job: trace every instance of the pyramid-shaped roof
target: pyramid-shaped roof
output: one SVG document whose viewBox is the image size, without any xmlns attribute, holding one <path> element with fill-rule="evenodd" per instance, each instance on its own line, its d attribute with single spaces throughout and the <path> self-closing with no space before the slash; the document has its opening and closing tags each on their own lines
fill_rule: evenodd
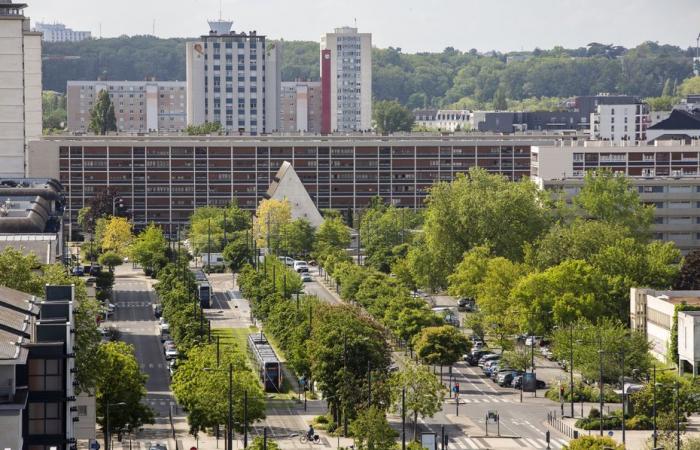
<svg viewBox="0 0 700 450">
<path fill-rule="evenodd" d="M 281 166 L 274 178 L 267 192 L 267 198 L 278 200 L 286 200 L 290 203 L 292 219 L 304 218 L 309 221 L 311 225 L 317 228 L 322 224 L 323 218 L 291 164 L 285 161 Z"/>
</svg>

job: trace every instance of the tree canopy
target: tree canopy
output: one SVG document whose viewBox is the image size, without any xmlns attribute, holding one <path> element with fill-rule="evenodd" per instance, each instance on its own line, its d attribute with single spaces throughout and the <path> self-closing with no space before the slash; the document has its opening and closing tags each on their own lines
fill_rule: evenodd
<svg viewBox="0 0 700 450">
<path fill-rule="evenodd" d="M 401 105 L 398 101 L 392 100 L 387 100 L 383 101 L 375 101 L 373 105 L 372 113 L 374 125 L 378 133 L 385 134 L 389 134 L 401 131 L 406 132 L 410 132 L 414 123 L 414 117 L 411 111 L 407 108 Z"/>
<path fill-rule="evenodd" d="M 111 131 L 116 131 L 117 129 L 116 118 L 113 104 L 109 94 L 106 90 L 101 90 L 98 94 L 94 105 L 90 112 L 91 117 L 90 118 L 89 129 L 94 133 L 100 135 L 104 135 Z"/>
</svg>

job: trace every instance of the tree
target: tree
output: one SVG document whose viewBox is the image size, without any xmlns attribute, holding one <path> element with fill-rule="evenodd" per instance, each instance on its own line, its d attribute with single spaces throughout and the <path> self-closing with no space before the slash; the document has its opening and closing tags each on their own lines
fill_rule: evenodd
<svg viewBox="0 0 700 450">
<path fill-rule="evenodd" d="M 216 345 L 199 345 L 190 349 L 187 354 L 187 359 L 180 363 L 172 381 L 172 389 L 180 405 L 189 412 L 188 419 L 191 433 L 195 434 L 200 431 L 205 431 L 226 423 L 228 413 L 229 383 L 229 364 L 233 369 L 233 413 L 236 430 L 240 430 L 243 422 L 244 403 L 243 392 L 248 392 L 248 418 L 249 424 L 265 417 L 265 397 L 256 374 L 247 367 L 245 355 L 237 348 L 226 344 L 220 350 L 220 365 L 217 366 Z"/>
<path fill-rule="evenodd" d="M 272 438 L 268 436 L 266 444 L 262 436 L 256 436 L 249 445 L 246 449 L 253 450 L 280 450 L 279 446 Z"/>
<path fill-rule="evenodd" d="M 207 122 L 200 125 L 188 125 L 185 130 L 185 133 L 190 136 L 197 136 L 212 135 L 221 134 L 222 127 L 220 122 Z"/>
<path fill-rule="evenodd" d="M 573 329 L 574 349 L 574 359 L 577 371 L 580 371 L 584 379 L 598 380 L 600 375 L 600 359 L 599 350 L 603 348 L 603 382 L 619 382 L 622 373 L 621 360 L 621 351 L 625 352 L 625 376 L 629 376 L 638 371 L 644 374 L 651 366 L 651 357 L 648 353 L 650 346 L 643 333 L 634 330 L 630 330 L 618 320 L 607 318 L 600 318 L 594 322 L 582 319 L 568 326 L 560 327 L 554 331 L 552 337 L 554 354 L 559 359 L 568 359 L 571 351 L 571 333 Z"/>
<path fill-rule="evenodd" d="M 112 217 L 107 220 L 104 233 L 101 240 L 101 247 L 104 252 L 112 252 L 118 255 L 124 255 L 127 253 L 133 239 L 131 223 L 125 218 L 121 217 Z"/>
<path fill-rule="evenodd" d="M 337 251 L 345 251 L 350 244 L 351 240 L 350 230 L 340 217 L 335 217 L 331 218 L 326 218 L 316 232 L 315 253 L 319 256 L 327 256 Z"/>
<path fill-rule="evenodd" d="M 369 208 L 362 213 L 360 224 L 360 240 L 366 255 L 364 264 L 385 272 L 389 272 L 391 265 L 402 255 L 397 255 L 398 246 L 411 241 L 411 231 L 417 224 L 416 214 L 412 210 L 405 208 L 398 208 L 394 206 L 386 206 L 377 196 Z"/>
<path fill-rule="evenodd" d="M 618 444 L 613 438 L 597 436 L 584 436 L 571 440 L 564 448 L 568 450 L 603 450 L 607 449 L 614 450 L 624 450 L 625 447 L 621 444 Z"/>
<path fill-rule="evenodd" d="M 502 176 L 489 173 L 480 168 L 471 168 L 466 175 L 459 174 L 451 183 L 438 183 L 431 188 L 427 203 L 424 230 L 426 259 L 430 260 L 428 270 L 440 285 L 445 286 L 448 276 L 462 259 L 464 253 L 475 246 L 489 245 L 494 256 L 502 256 L 515 261 L 523 257 L 523 244 L 535 240 L 549 227 L 550 213 L 548 205 L 535 185 L 530 181 L 513 182 Z M 419 265 L 425 262 L 415 261 Z M 416 267 L 417 272 L 423 269 Z"/>
<path fill-rule="evenodd" d="M 111 273 L 115 267 L 122 264 L 123 260 L 121 256 L 113 251 L 108 252 L 104 253 L 99 257 L 98 261 L 100 264 L 109 268 Z"/>
<path fill-rule="evenodd" d="M 98 94 L 94 106 L 91 111 L 91 117 L 89 126 L 89 130 L 99 135 L 104 135 L 111 131 L 117 131 L 116 118 L 114 108 L 107 90 L 101 90 Z"/>
<path fill-rule="evenodd" d="M 449 288 L 448 293 L 453 296 L 462 297 L 476 298 L 478 293 L 479 287 L 486 274 L 490 257 L 490 249 L 486 246 L 477 246 L 464 253 L 463 259 L 457 266 L 454 272 L 448 276 Z"/>
<path fill-rule="evenodd" d="M 424 328 L 414 341 L 414 346 L 418 357 L 428 364 L 446 366 L 451 366 L 461 359 L 464 354 L 468 352 L 471 346 L 470 342 L 464 334 L 454 327 L 450 325 L 445 325 L 441 326 Z"/>
<path fill-rule="evenodd" d="M 674 283 L 673 289 L 678 290 L 700 290 L 700 250 L 694 250 L 689 253 L 685 257 L 681 268 L 677 278 Z"/>
<path fill-rule="evenodd" d="M 249 230 L 251 226 L 251 218 L 250 213 L 239 208 L 235 203 L 232 203 L 224 208 L 211 207 L 211 206 L 197 208 L 190 217 L 190 223 L 188 231 L 188 237 L 194 251 L 198 255 L 209 251 L 216 252 L 221 252 L 225 246 L 235 233 L 241 231 Z"/>
<path fill-rule="evenodd" d="M 259 205 L 256 214 L 256 219 L 254 225 L 255 234 L 259 248 L 266 248 L 269 250 L 279 250 L 282 242 L 283 236 L 282 232 L 288 225 L 291 221 L 291 206 L 288 200 L 263 199 Z"/>
<path fill-rule="evenodd" d="M 403 106 L 397 101 L 393 100 L 389 101 L 375 101 L 372 108 L 373 116 L 372 118 L 378 133 L 383 134 L 391 134 L 399 131 L 410 132 L 414 123 L 414 117 L 412 112 Z"/>
<path fill-rule="evenodd" d="M 614 174 L 611 170 L 587 171 L 580 193 L 573 198 L 574 205 L 581 209 L 587 217 L 625 227 L 635 236 L 644 239 L 647 235 L 653 220 L 653 208 L 643 204 L 636 189 L 632 186 L 630 180 L 623 175 Z"/>
<path fill-rule="evenodd" d="M 392 376 L 391 381 L 391 398 L 393 411 L 400 414 L 402 410 L 402 396 L 405 389 L 405 404 L 406 410 L 412 418 L 413 426 L 413 439 L 416 440 L 418 416 L 422 418 L 431 417 L 436 413 L 441 410 L 445 395 L 445 388 L 427 366 L 419 365 L 409 361 L 403 369 Z"/>
<path fill-rule="evenodd" d="M 90 232 L 94 227 L 92 211 L 91 207 L 85 206 L 78 211 L 77 222 L 80 226 L 83 232 Z"/>
<path fill-rule="evenodd" d="M 385 412 L 375 406 L 372 406 L 359 413 L 357 418 L 353 421 L 350 427 L 350 431 L 356 442 L 358 450 L 394 450 L 396 446 L 395 439 L 397 433 L 392 429 L 387 420 Z"/>
<path fill-rule="evenodd" d="M 503 367 L 508 367 L 515 370 L 525 371 L 531 368 L 531 351 L 524 348 L 519 348 L 515 350 L 504 351 L 501 359 Z"/>
<path fill-rule="evenodd" d="M 105 430 L 107 406 L 109 403 L 109 421 L 110 433 L 135 430 L 148 423 L 154 423 L 154 414 L 150 407 L 142 402 L 146 394 L 145 384 L 147 376 L 140 371 L 138 362 L 135 357 L 133 347 L 123 342 L 108 342 L 99 346 L 99 358 L 100 362 L 96 396 L 98 422 Z M 117 403 L 126 403 L 121 406 Z"/>
<path fill-rule="evenodd" d="M 667 78 L 664 84 L 664 85 L 661 96 L 664 97 L 669 97 L 673 95 L 673 88 L 672 83 L 670 78 Z"/>
<path fill-rule="evenodd" d="M 667 371 L 657 371 L 656 402 L 657 422 L 660 430 L 675 430 L 676 397 L 675 388 L 677 382 L 679 387 L 678 406 L 681 415 L 680 419 L 683 421 L 700 408 L 700 388 L 689 379 Z M 644 385 L 642 389 L 630 395 L 630 401 L 636 415 L 642 415 L 649 418 L 653 416 L 654 404 L 654 391 L 653 380 L 649 379 Z"/>
<path fill-rule="evenodd" d="M 683 81 L 678 88 L 678 92 L 680 96 L 687 96 L 692 94 L 696 94 L 700 93 L 700 76 L 693 76 L 695 77 L 688 78 Z"/>
<path fill-rule="evenodd" d="M 150 274 L 155 273 L 167 263 L 167 257 L 168 243 L 163 233 L 161 228 L 154 224 L 149 224 L 134 240 L 130 249 L 130 254 L 133 260 L 142 267 L 145 273 Z"/>
<path fill-rule="evenodd" d="M 223 249 L 223 256 L 224 260 L 228 266 L 234 273 L 240 271 L 246 263 L 250 262 L 254 257 L 252 249 L 245 235 L 241 232 L 237 232 Z"/>
<path fill-rule="evenodd" d="M 306 257 L 312 251 L 315 240 L 315 230 L 309 221 L 303 218 L 294 219 L 283 228 L 283 245 L 285 253 L 291 256 Z"/>
</svg>

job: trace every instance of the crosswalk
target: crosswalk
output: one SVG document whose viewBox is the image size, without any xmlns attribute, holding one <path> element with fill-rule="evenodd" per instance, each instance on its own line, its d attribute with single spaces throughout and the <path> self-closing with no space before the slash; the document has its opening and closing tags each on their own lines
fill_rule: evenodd
<svg viewBox="0 0 700 450">
<path fill-rule="evenodd" d="M 460 405 L 464 404 L 483 403 L 513 403 L 517 401 L 512 398 L 506 398 L 496 397 L 490 396 L 492 397 L 466 397 L 464 398 L 460 397 L 459 402 Z M 447 401 L 448 403 L 455 404 L 456 400 L 452 399 Z"/>
<path fill-rule="evenodd" d="M 522 449 L 543 450 L 547 449 L 548 445 L 545 439 L 527 438 L 522 438 L 514 439 L 504 443 L 502 439 L 495 443 L 496 438 L 476 437 L 460 436 L 458 437 L 450 437 L 448 447 L 451 450 L 480 450 L 496 448 L 518 448 Z M 566 440 L 559 438 L 550 438 L 549 448 L 554 450 L 561 449 L 567 444 Z"/>
<path fill-rule="evenodd" d="M 124 308 L 131 307 L 137 308 L 140 307 L 149 307 L 153 304 L 151 302 L 143 301 L 120 301 L 116 303 L 117 308 L 118 307 Z"/>
</svg>

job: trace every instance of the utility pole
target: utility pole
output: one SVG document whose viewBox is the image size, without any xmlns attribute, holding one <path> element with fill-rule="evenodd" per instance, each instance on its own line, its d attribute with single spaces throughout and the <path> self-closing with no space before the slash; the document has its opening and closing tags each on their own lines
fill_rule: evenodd
<svg viewBox="0 0 700 450">
<path fill-rule="evenodd" d="M 347 336 L 345 332 L 343 335 L 343 342 L 344 364 L 344 385 L 345 391 L 343 397 L 343 422 L 344 436 L 348 436 L 348 428 L 347 405 L 347 388 L 348 390 L 347 381 Z"/>
<path fill-rule="evenodd" d="M 244 449 L 248 447 L 248 432 L 247 428 L 248 422 L 247 414 L 248 404 L 248 396 L 247 391 L 248 390 L 244 391 L 244 411 L 243 417 L 244 439 Z"/>
<path fill-rule="evenodd" d="M 599 355 L 599 381 L 600 387 L 599 385 L 600 392 L 599 396 L 600 418 L 600 436 L 603 436 L 604 420 L 604 410 L 603 412 L 604 404 L 604 395 L 603 372 L 603 350 L 601 349 L 598 351 Z"/>
<path fill-rule="evenodd" d="M 406 391 L 405 387 L 402 388 L 401 417 L 401 424 L 402 430 L 401 434 L 402 440 L 402 450 L 406 450 L 406 416 L 405 397 Z"/>
<path fill-rule="evenodd" d="M 570 323 L 570 359 L 569 364 L 570 368 L 570 391 L 571 413 L 571 418 L 574 418 L 574 390 L 573 367 L 574 363 L 573 348 L 573 323 Z"/>
<path fill-rule="evenodd" d="M 216 352 L 217 364 L 217 368 L 220 364 L 220 337 L 218 334 L 216 337 Z"/>
<path fill-rule="evenodd" d="M 209 274 L 211 271 L 211 219 L 208 219 L 208 249 L 207 247 L 208 252 L 207 271 Z"/>
<path fill-rule="evenodd" d="M 232 406 L 233 402 L 233 397 L 232 393 L 233 387 L 233 367 L 232 363 L 229 363 L 229 381 L 228 404 L 228 412 L 227 435 L 228 449 L 231 450 L 233 449 L 232 445 L 233 437 L 233 410 Z"/>
<path fill-rule="evenodd" d="M 626 406 L 625 405 L 626 401 L 625 380 L 625 353 L 624 348 L 621 351 L 622 388 L 622 418 L 621 422 L 622 438 L 622 443 L 625 447 L 626 440 L 625 417 Z"/>
</svg>

